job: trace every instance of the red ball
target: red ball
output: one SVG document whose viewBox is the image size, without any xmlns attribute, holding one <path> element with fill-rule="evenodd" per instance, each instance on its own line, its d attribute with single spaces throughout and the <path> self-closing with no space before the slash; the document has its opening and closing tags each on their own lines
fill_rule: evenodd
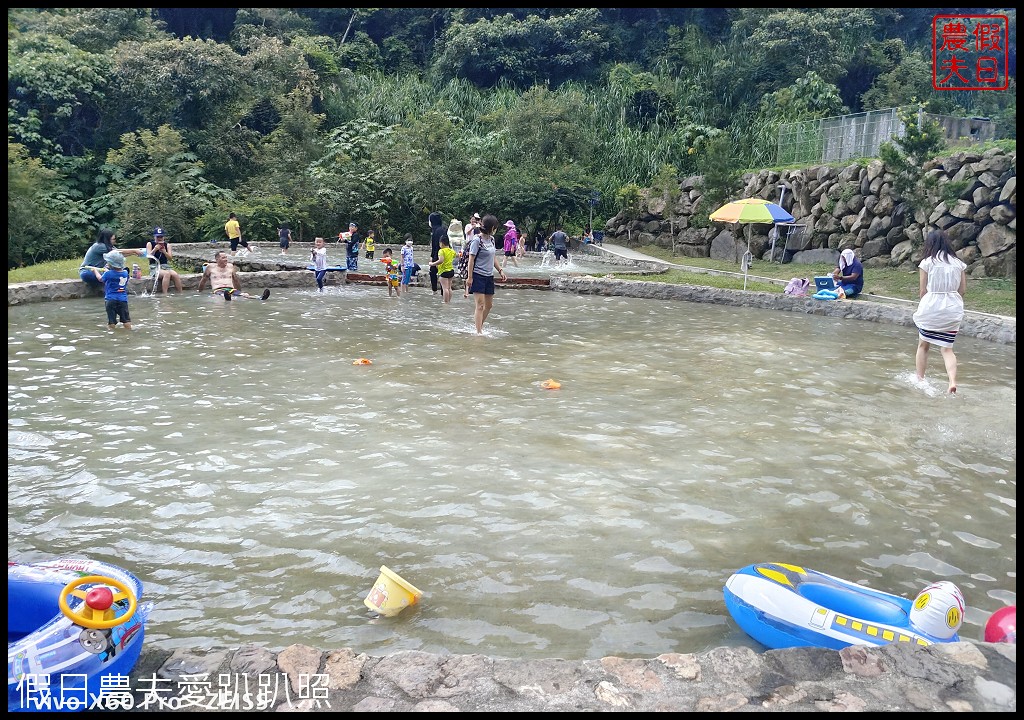
<svg viewBox="0 0 1024 720">
<path fill-rule="evenodd" d="M 86 595 L 85 601 L 87 606 L 92 609 L 104 611 L 110 608 L 113 603 L 113 593 L 108 587 L 96 587 L 89 590 Z"/>
<path fill-rule="evenodd" d="M 985 625 L 984 634 L 984 642 L 1000 642 L 1016 644 L 1016 605 L 1001 608 L 993 613 Z"/>
</svg>

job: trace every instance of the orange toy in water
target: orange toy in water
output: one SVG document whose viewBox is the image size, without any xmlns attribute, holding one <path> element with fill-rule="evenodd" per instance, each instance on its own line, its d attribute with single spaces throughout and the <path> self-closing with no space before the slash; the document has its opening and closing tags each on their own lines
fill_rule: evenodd
<svg viewBox="0 0 1024 720">
<path fill-rule="evenodd" d="M 549 379 L 541 382 L 541 387 L 545 389 L 559 389 L 562 384 L 553 379 Z"/>
<path fill-rule="evenodd" d="M 360 358 L 353 361 L 352 365 L 372 365 L 372 361 L 366 358 Z"/>
</svg>

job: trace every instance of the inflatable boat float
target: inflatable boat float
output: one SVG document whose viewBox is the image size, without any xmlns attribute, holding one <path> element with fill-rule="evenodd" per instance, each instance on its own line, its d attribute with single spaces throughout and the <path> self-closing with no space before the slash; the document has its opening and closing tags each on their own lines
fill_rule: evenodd
<svg viewBox="0 0 1024 720">
<path fill-rule="evenodd" d="M 779 563 L 758 563 L 740 569 L 729 578 L 724 587 L 725 604 L 730 614 L 742 630 L 767 648 L 816 647 L 839 649 L 853 645 L 882 645 L 899 642 L 921 645 L 958 641 L 957 632 L 963 620 L 965 608 L 963 596 L 954 583 L 942 580 L 927 586 L 912 600 L 876 590 L 795 565 Z"/>
</svg>

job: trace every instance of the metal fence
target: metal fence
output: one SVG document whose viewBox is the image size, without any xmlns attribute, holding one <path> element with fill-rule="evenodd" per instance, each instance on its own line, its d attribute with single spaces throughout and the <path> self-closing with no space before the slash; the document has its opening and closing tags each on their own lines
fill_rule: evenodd
<svg viewBox="0 0 1024 720">
<path fill-rule="evenodd" d="M 895 136 L 902 136 L 904 129 L 896 108 L 886 109 L 803 122 L 782 124 L 779 129 L 777 163 L 781 165 L 837 162 L 858 157 L 873 157 L 878 155 L 880 145 Z"/>
<path fill-rule="evenodd" d="M 899 107 L 795 123 L 786 123 L 779 126 L 777 149 L 777 165 L 783 165 L 839 162 L 858 157 L 877 157 L 882 143 L 905 134 L 905 126 L 898 116 Z M 926 114 L 918 110 L 919 122 L 926 120 L 938 122 L 948 140 L 967 139 L 974 142 L 994 138 L 996 125 L 986 118 L 959 118 L 950 116 Z"/>
</svg>

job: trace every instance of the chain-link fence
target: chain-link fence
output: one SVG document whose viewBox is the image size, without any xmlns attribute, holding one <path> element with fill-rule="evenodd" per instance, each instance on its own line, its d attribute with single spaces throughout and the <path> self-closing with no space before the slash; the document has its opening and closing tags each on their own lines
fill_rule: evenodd
<svg viewBox="0 0 1024 720">
<path fill-rule="evenodd" d="M 852 158 L 877 156 L 881 143 L 903 134 L 903 124 L 898 117 L 897 108 L 886 109 L 803 122 L 782 124 L 779 129 L 778 140 L 778 164 L 782 165 L 838 162 Z"/>
<path fill-rule="evenodd" d="M 831 163 L 861 157 L 877 157 L 882 143 L 904 135 L 905 127 L 899 116 L 900 107 L 795 123 L 786 123 L 779 126 L 777 150 L 777 165 Z M 925 120 L 938 122 L 948 140 L 967 140 L 975 142 L 994 138 L 996 125 L 986 118 L 963 118 L 922 113 L 918 108 L 919 122 Z"/>
</svg>

